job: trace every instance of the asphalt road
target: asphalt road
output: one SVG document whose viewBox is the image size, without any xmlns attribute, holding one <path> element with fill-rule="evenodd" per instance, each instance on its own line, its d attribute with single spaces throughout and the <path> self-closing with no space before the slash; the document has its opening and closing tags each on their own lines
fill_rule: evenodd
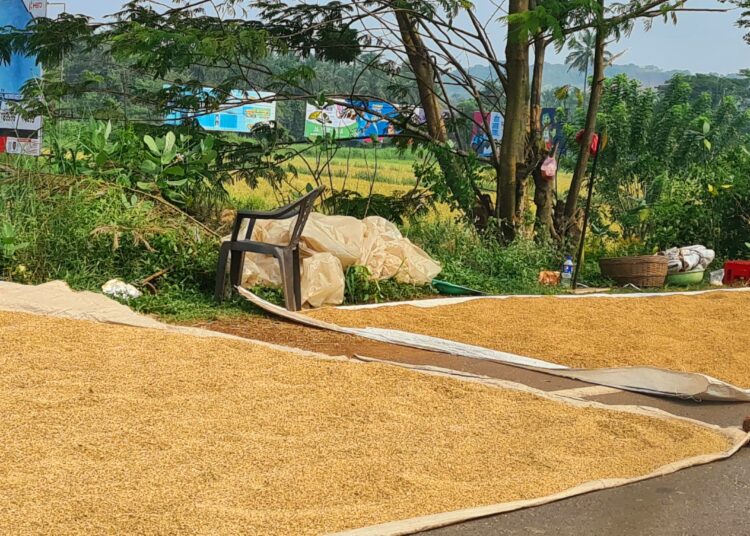
<svg viewBox="0 0 750 536">
<path fill-rule="evenodd" d="M 739 536 L 750 535 L 750 449 L 746 448 L 729 460 L 689 469 L 663 477 L 619 488 L 596 492 L 554 503 L 422 533 L 431 536 L 512 536 L 543 535 L 566 536 L 628 536 L 633 535 L 666 536 Z"/>
</svg>

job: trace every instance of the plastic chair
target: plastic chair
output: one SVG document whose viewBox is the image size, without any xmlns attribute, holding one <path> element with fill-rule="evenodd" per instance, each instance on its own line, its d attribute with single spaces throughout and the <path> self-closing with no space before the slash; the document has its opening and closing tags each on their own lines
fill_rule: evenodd
<svg viewBox="0 0 750 536">
<path fill-rule="evenodd" d="M 278 260 L 282 278 L 286 308 L 291 311 L 299 311 L 302 307 L 299 243 L 303 229 L 312 211 L 315 200 L 322 194 L 324 188 L 320 187 L 289 205 L 270 212 L 248 211 L 238 211 L 230 240 L 223 243 L 221 247 L 216 280 L 215 299 L 220 302 L 224 299 L 227 262 L 231 252 L 230 280 L 232 288 L 240 285 L 244 264 L 245 252 L 253 252 L 273 256 Z M 297 216 L 289 245 L 282 246 L 250 240 L 257 220 L 285 220 Z M 244 239 L 239 239 L 240 230 L 244 220 L 249 220 Z"/>
</svg>

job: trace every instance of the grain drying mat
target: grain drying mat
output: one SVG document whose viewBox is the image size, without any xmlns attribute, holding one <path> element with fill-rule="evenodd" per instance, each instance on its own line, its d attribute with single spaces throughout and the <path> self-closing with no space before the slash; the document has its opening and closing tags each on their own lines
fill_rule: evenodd
<svg viewBox="0 0 750 536">
<path fill-rule="evenodd" d="M 102 296 L 76 294 L 58 285 L 42 289 L 62 301 L 49 308 L 57 317 L 7 311 L 11 293 L 24 290 L 0 284 L 0 337 L 3 345 L 0 402 L 4 418 L 0 424 L 0 533 L 229 533 L 296 534 L 347 531 L 354 534 L 406 534 L 653 477 L 730 456 L 749 440 L 739 429 L 724 429 L 645 408 L 608 406 L 563 398 L 514 384 L 475 377 L 455 378 L 442 371 L 414 371 L 389 365 L 307 357 L 233 338 L 188 336 L 159 327 L 148 329 L 67 319 L 65 315 L 94 315 L 101 321 L 154 322 L 113 306 Z M 33 298 L 36 286 L 24 307 L 45 310 Z M 86 312 L 81 304 L 87 301 L 104 307 Z"/>
<path fill-rule="evenodd" d="M 740 290 L 691 293 L 568 296 L 506 297 L 434 300 L 377 306 L 348 307 L 319 309 L 306 314 L 290 313 L 240 289 L 241 294 L 254 303 L 273 313 L 298 322 L 384 342 L 504 363 L 565 377 L 632 391 L 700 400 L 750 401 L 750 333 L 746 327 L 747 312 L 750 307 L 750 292 Z"/>
</svg>

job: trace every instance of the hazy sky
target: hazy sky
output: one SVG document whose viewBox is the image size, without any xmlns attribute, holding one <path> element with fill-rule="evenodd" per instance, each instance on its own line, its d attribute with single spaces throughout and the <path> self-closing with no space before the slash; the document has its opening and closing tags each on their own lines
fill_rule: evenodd
<svg viewBox="0 0 750 536">
<path fill-rule="evenodd" d="M 734 26 L 738 15 L 737 10 L 726 13 L 682 13 L 676 26 L 655 19 L 652 30 L 646 32 L 639 26 L 630 37 L 612 46 L 612 52 L 627 51 L 616 63 L 632 63 L 644 66 L 653 65 L 666 70 L 679 69 L 705 73 L 712 72 L 725 74 L 738 72 L 741 68 L 750 68 L 750 46 L 742 40 L 743 30 Z M 122 0 L 66 0 L 67 10 L 72 13 L 83 13 L 97 17 L 116 11 L 122 4 Z M 688 0 L 687 7 L 693 8 L 702 7 L 725 8 L 729 5 L 714 0 Z M 502 53 L 502 41 L 505 33 L 503 23 L 497 23 L 497 32 L 492 32 L 499 53 Z M 487 1 L 475 0 L 475 4 L 482 17 L 489 18 L 492 12 Z M 548 61 L 563 63 L 564 53 L 559 56 L 551 56 Z M 50 6 L 50 15 L 54 15 L 60 7 Z"/>
</svg>

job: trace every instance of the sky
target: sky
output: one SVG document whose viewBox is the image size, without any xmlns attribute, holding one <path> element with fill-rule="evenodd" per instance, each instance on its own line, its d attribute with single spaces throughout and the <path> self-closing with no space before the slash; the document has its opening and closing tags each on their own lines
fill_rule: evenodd
<svg viewBox="0 0 750 536">
<path fill-rule="evenodd" d="M 616 62 L 622 64 L 632 63 L 643 66 L 653 65 L 664 70 L 686 70 L 695 73 L 714 73 L 727 74 L 736 73 L 741 69 L 750 67 L 750 45 L 743 40 L 744 31 L 735 25 L 738 14 L 736 10 L 725 13 L 679 13 L 677 25 L 663 22 L 659 19 L 654 20 L 653 27 L 647 32 L 639 25 L 631 35 L 611 47 L 614 53 L 625 52 Z M 83 13 L 96 18 L 118 10 L 123 0 L 67 0 L 65 4 L 69 13 Z M 727 8 L 728 4 L 712 0 L 688 0 L 686 8 Z M 497 22 L 497 30 L 490 29 L 498 53 L 502 53 L 505 31 L 503 22 Z M 482 20 L 489 20 L 495 10 L 486 0 L 474 0 Z M 555 63 L 564 63 L 565 51 L 559 55 L 551 54 L 548 61 Z M 62 8 L 50 5 L 50 15 L 54 16 Z"/>
</svg>

